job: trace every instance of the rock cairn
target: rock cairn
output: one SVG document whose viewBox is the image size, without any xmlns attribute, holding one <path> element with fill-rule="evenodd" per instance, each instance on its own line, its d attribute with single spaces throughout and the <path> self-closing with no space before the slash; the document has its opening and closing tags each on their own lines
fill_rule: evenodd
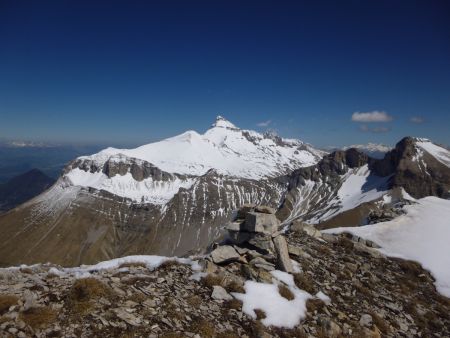
<svg viewBox="0 0 450 338">
<path fill-rule="evenodd" d="M 270 257 L 275 256 L 277 269 L 288 272 L 293 272 L 293 267 L 289 255 L 287 242 L 280 230 L 280 222 L 276 217 L 274 208 L 266 206 L 258 206 L 251 204 L 245 204 L 237 212 L 235 217 L 226 227 L 229 236 L 227 242 L 230 245 L 222 245 L 213 250 L 211 254 L 214 263 L 219 264 L 237 260 L 242 260 L 241 254 L 245 252 L 253 251 L 255 257 L 263 255 Z"/>
</svg>

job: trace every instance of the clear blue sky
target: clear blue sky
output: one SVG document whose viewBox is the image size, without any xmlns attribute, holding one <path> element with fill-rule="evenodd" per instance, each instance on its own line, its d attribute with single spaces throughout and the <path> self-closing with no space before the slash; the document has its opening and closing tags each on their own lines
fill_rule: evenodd
<svg viewBox="0 0 450 338">
<path fill-rule="evenodd" d="M 261 130 L 272 127 L 282 136 L 299 138 L 320 146 L 375 142 L 391 144 L 406 135 L 424 136 L 450 145 L 450 2 L 446 1 L 272 1 L 64 1 L 32 1 L 0 0 L 0 137 L 65 142 L 138 144 L 174 135 L 188 129 L 205 131 L 219 113 L 242 128 Z M 388 122 L 355 122 L 351 120 L 353 112 L 385 111 Z"/>
</svg>

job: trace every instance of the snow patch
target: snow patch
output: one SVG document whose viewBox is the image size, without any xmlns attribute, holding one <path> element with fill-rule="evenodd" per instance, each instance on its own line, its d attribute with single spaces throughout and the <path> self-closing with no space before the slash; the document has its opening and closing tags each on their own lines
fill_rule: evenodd
<svg viewBox="0 0 450 338">
<path fill-rule="evenodd" d="M 266 317 L 260 321 L 266 326 L 274 326 L 292 328 L 296 326 L 305 317 L 306 309 L 306 301 L 312 297 L 310 294 L 297 288 L 294 283 L 293 276 L 285 272 L 279 271 L 272 271 L 271 274 L 275 277 L 274 284 L 268 284 L 251 281 L 246 281 L 244 287 L 246 294 L 232 293 L 234 297 L 242 301 L 243 305 L 242 311 L 256 320 L 256 314 L 254 310 L 259 309 L 265 312 Z M 294 295 L 294 299 L 290 301 L 280 295 L 278 289 L 278 282 L 286 284 Z"/>
<path fill-rule="evenodd" d="M 381 246 L 380 251 L 387 255 L 416 261 L 432 273 L 436 280 L 435 284 L 438 291 L 444 295 L 450 298 L 450 247 L 449 243 L 450 237 L 450 201 L 434 197 L 426 197 L 415 201 L 418 203 L 404 206 L 405 214 L 390 221 L 359 227 L 345 227 L 325 230 L 324 233 L 338 233 L 347 232 L 372 241 Z"/>
</svg>

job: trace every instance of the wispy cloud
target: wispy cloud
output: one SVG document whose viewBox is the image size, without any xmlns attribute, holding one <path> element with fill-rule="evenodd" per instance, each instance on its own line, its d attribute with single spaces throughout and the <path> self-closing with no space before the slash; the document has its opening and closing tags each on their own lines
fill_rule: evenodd
<svg viewBox="0 0 450 338">
<path fill-rule="evenodd" d="M 420 124 L 424 123 L 425 121 L 422 117 L 416 116 L 414 116 L 410 118 L 410 121 L 411 123 Z"/>
<path fill-rule="evenodd" d="M 369 112 L 354 112 L 352 115 L 351 120 L 354 122 L 362 122 L 366 123 L 377 122 L 387 122 L 392 121 L 393 117 L 389 115 L 389 114 L 383 111 L 373 111 Z"/>
<path fill-rule="evenodd" d="M 272 120 L 266 120 L 268 121 L 264 121 L 257 123 L 258 128 L 259 127 L 268 127 L 272 122 Z"/>
<path fill-rule="evenodd" d="M 362 125 L 360 125 L 359 130 L 364 132 L 381 133 L 385 133 L 391 131 L 391 128 L 382 126 L 377 127 L 373 127 L 371 128 L 364 124 Z"/>
</svg>

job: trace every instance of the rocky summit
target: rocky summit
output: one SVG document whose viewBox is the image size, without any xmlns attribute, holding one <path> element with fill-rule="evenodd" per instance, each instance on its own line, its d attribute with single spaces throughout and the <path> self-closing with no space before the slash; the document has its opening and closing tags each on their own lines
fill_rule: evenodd
<svg viewBox="0 0 450 338">
<path fill-rule="evenodd" d="M 349 234 L 335 235 L 319 232 L 312 226 L 297 221 L 288 232 L 281 234 L 272 208 L 247 205 L 240 209 L 228 226 L 229 236 L 207 255 L 180 259 L 151 256 L 132 256 L 77 268 L 66 268 L 52 264 L 41 264 L 0 270 L 0 337 L 79 337 L 106 336 L 140 337 L 445 337 L 450 335 L 450 300 L 436 292 L 433 276 L 415 262 L 387 257 L 374 248 L 376 244 Z"/>
</svg>

